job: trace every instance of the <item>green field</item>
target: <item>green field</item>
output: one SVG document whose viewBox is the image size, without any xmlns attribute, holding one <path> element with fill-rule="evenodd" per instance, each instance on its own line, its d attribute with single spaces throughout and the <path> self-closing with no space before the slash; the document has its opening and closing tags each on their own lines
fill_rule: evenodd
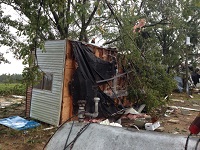
<svg viewBox="0 0 200 150">
<path fill-rule="evenodd" d="M 3 83 L 0 83 L 0 96 L 5 96 L 14 95 L 18 95 L 25 96 L 25 92 L 26 90 L 25 85 L 17 83 L 9 83 L 11 84 L 5 83 L 7 84 Z"/>
</svg>

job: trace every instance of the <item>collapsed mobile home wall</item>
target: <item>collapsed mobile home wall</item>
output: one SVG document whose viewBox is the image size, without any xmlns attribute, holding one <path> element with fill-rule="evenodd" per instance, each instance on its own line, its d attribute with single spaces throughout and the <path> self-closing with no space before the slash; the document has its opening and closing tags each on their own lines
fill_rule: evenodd
<svg viewBox="0 0 200 150">
<path fill-rule="evenodd" d="M 114 88 L 115 93 L 119 86 L 115 79 L 97 84 L 95 83 L 99 80 L 105 80 L 114 76 L 115 74 L 116 68 L 114 68 L 116 64 L 115 60 L 117 53 L 116 49 L 108 49 L 102 48 L 97 46 L 76 41 L 62 40 L 57 41 L 47 41 L 45 44 L 45 52 L 40 51 L 42 50 L 37 50 L 37 59 L 39 67 L 44 74 L 42 85 L 36 86 L 32 89 L 32 97 L 29 95 L 27 95 L 27 102 L 31 101 L 30 106 L 30 117 L 34 118 L 47 123 L 54 125 L 58 125 L 62 123 L 72 116 L 74 112 L 75 113 L 77 105 L 76 104 L 77 100 L 84 98 L 88 103 L 87 107 L 88 111 L 93 111 L 92 106 L 93 105 L 92 100 L 94 95 L 96 94 L 102 99 L 100 104 L 101 108 L 100 111 L 107 114 L 110 114 L 117 111 L 113 100 L 111 97 Z M 93 92 L 94 87 L 97 88 L 97 94 L 95 89 Z M 52 79 L 52 83 L 48 82 Z M 85 96 L 80 96 L 80 93 Z M 29 110 L 27 108 L 27 115 Z M 112 83 L 115 81 L 115 84 Z"/>
<path fill-rule="evenodd" d="M 56 41 L 47 41 L 45 44 L 45 51 L 44 51 L 37 49 L 37 57 L 36 62 L 39 66 L 39 68 L 44 75 L 44 77 L 40 83 L 40 84 L 34 87 L 33 86 L 32 92 L 30 108 L 30 117 L 52 125 L 58 125 L 60 122 L 61 107 L 62 101 L 62 93 L 64 74 L 64 67 L 66 48 L 66 44 L 65 40 L 60 40 Z M 49 81 L 52 86 L 51 88 L 45 88 Z M 48 76 L 45 75 L 47 74 Z"/>
</svg>

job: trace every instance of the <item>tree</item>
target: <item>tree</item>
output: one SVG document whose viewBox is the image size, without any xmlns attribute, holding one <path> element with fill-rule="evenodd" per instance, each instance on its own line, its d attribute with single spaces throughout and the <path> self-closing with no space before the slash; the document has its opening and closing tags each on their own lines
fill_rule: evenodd
<svg viewBox="0 0 200 150">
<path fill-rule="evenodd" d="M 2 62 L 7 63 L 8 63 L 8 60 L 4 58 L 3 53 L 0 53 L 0 65 Z"/>
<path fill-rule="evenodd" d="M 185 51 L 187 50 L 185 44 L 185 39 L 191 31 L 191 24 L 196 30 L 199 26 L 199 9 L 197 9 L 199 3 L 196 1 L 186 1 L 165 0 L 159 1 L 137 1 L 132 7 L 126 7 L 126 11 L 118 11 L 119 5 L 116 1 L 112 3 L 105 1 L 118 25 L 119 32 L 117 42 L 120 45 L 116 46 L 125 54 L 125 63 L 125 69 L 129 70 L 130 69 L 134 71 L 130 74 L 129 93 L 130 98 L 132 98 L 134 102 L 141 104 L 142 103 L 146 103 L 149 110 L 163 104 L 163 96 L 171 93 L 174 87 L 173 78 L 173 74 L 169 74 L 171 69 L 173 69 L 185 60 Z M 141 20 L 145 20 L 145 25 L 143 25 L 132 32 L 134 25 L 138 23 L 139 25 Z M 198 43 L 199 38 L 196 38 L 196 43 Z M 194 20 L 192 25 L 190 20 Z"/>
<path fill-rule="evenodd" d="M 11 74 L 13 75 L 7 74 L 4 74 L 0 75 L 0 83 L 20 83 L 22 80 L 22 75 L 20 74 Z"/>
<path fill-rule="evenodd" d="M 3 43 L 9 44 L 6 42 L 7 37 L 8 38 L 12 38 L 8 36 L 7 35 L 8 31 L 8 27 L 7 29 L 4 21 L 6 18 L 7 17 L 3 17 L 3 11 L 1 9 L 1 5 L 0 7 L 0 29 L 1 27 L 0 34 L 0 44 Z M 7 63 L 8 63 L 8 60 L 4 58 L 3 53 L 0 52 L 0 65 L 2 62 Z"/>
<path fill-rule="evenodd" d="M 173 76 L 166 69 L 175 67 L 185 60 L 185 39 L 186 35 L 192 36 L 193 47 L 191 48 L 191 52 L 198 49 L 197 45 L 199 42 L 198 31 L 199 25 L 199 11 L 200 3 L 195 0 L 163 0 L 159 1 L 153 0 L 149 1 L 143 0 L 139 1 L 125 0 L 121 1 L 115 0 L 58 0 L 37 0 L 33 1 L 29 0 L 0 0 L 1 3 L 12 8 L 19 13 L 22 19 L 17 20 L 8 15 L 4 15 L 2 10 L 0 13 L 1 17 L 0 22 L 2 26 L 0 44 L 6 45 L 10 46 L 16 57 L 23 59 L 25 64 L 32 66 L 24 69 L 24 75 L 26 81 L 34 81 L 36 73 L 39 73 L 37 63 L 34 64 L 34 59 L 32 53 L 39 47 L 42 49 L 44 41 L 49 40 L 70 38 L 87 42 L 94 37 L 101 37 L 107 41 L 103 44 L 118 47 L 124 58 L 120 65 L 126 70 L 131 70 L 129 88 L 130 97 L 139 104 L 144 102 L 148 104 L 148 109 L 155 107 L 163 103 L 162 98 L 165 94 L 169 94 L 172 90 L 173 86 L 172 82 Z M 9 28 L 13 28 L 17 31 L 14 34 L 10 32 Z M 20 35 L 25 37 L 25 41 L 19 40 Z"/>
<path fill-rule="evenodd" d="M 10 46 L 11 51 L 14 53 L 16 58 L 24 60 L 24 64 L 29 64 L 29 66 L 34 63 L 34 59 L 32 54 L 38 47 L 43 48 L 44 41 L 50 39 L 52 40 L 69 38 L 82 40 L 87 42 L 90 37 L 90 31 L 95 27 L 90 25 L 96 13 L 100 0 L 94 1 L 85 0 L 83 1 L 75 1 L 69 0 L 67 1 L 63 0 L 59 1 L 51 0 L 35 0 L 37 1 L 25 0 L 0 0 L 1 4 L 7 7 L 11 7 L 14 10 L 19 13 L 22 19 L 12 19 L 10 15 L 4 15 L 1 19 L 5 29 L 1 34 L 3 38 L 0 40 L 0 44 Z M 25 68 L 24 73 L 24 77 L 30 77 L 25 81 L 31 81 L 35 78 L 34 76 L 34 72 L 37 73 L 37 63 L 31 68 Z M 17 31 L 14 33 L 10 32 L 9 28 L 13 28 Z M 25 40 L 18 40 L 21 36 L 25 37 Z M 3 14 L 3 12 L 0 13 Z"/>
</svg>

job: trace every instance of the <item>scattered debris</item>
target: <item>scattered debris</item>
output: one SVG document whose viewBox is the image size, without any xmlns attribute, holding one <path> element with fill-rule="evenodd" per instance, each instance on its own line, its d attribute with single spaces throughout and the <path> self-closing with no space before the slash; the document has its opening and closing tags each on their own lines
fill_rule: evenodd
<svg viewBox="0 0 200 150">
<path fill-rule="evenodd" d="M 177 124 L 181 121 L 175 119 L 171 119 L 167 121 L 170 123 L 174 123 Z"/>
<path fill-rule="evenodd" d="M 131 120 L 135 120 L 136 118 L 140 118 L 151 119 L 151 116 L 141 113 L 145 106 L 145 104 L 143 104 L 143 106 L 142 104 L 138 110 L 140 111 L 137 111 L 131 107 L 132 108 L 127 108 L 126 107 L 125 112 L 122 118 L 127 118 Z"/>
<path fill-rule="evenodd" d="M 195 92 L 199 94 L 198 91 L 199 93 L 199 89 L 197 88 L 193 88 L 193 92 Z M 199 84 L 199 83 L 198 82 L 198 84 Z"/>
<path fill-rule="evenodd" d="M 187 132 L 187 130 L 181 130 L 181 132 Z"/>
<path fill-rule="evenodd" d="M 165 113 L 164 116 L 167 117 L 171 117 Z"/>
<path fill-rule="evenodd" d="M 155 131 L 159 132 L 163 132 L 165 128 L 163 127 L 157 127 L 159 128 L 155 129 Z"/>
<path fill-rule="evenodd" d="M 174 109 L 182 109 L 187 110 L 200 112 L 200 109 L 189 108 L 185 107 L 175 106 L 168 106 L 169 108 Z"/>
<path fill-rule="evenodd" d="M 195 98 L 191 95 L 189 95 L 190 98 Z"/>
<path fill-rule="evenodd" d="M 164 114 L 165 117 L 170 117 L 170 114 L 174 112 L 174 109 L 167 109 L 165 113 Z"/>
<path fill-rule="evenodd" d="M 184 107 L 178 107 L 179 109 L 183 109 L 187 110 L 200 112 L 200 109 L 196 109 Z"/>
<path fill-rule="evenodd" d="M 104 125 L 108 125 L 113 126 L 121 127 L 123 126 L 118 123 L 113 123 L 115 122 L 109 123 L 111 122 L 107 119 L 105 120 L 100 122 L 100 124 Z"/>
<path fill-rule="evenodd" d="M 186 116 L 191 115 L 189 110 L 187 110 L 181 109 L 181 113 L 184 115 L 188 115 Z"/>
<path fill-rule="evenodd" d="M 134 127 L 135 128 L 139 131 L 141 130 L 135 125 L 133 124 L 131 125 L 130 126 L 130 127 Z"/>
<path fill-rule="evenodd" d="M 0 108 L 4 109 L 4 108 L 14 104 L 22 104 L 23 103 L 23 99 L 21 98 L 19 98 L 15 97 L 17 98 L 11 97 L 13 98 L 9 97 L 0 97 Z M 21 97 L 23 96 L 18 96 Z"/>
<path fill-rule="evenodd" d="M 1 102 L 0 105 L 1 109 L 3 107 L 4 108 L 11 105 L 12 104 L 14 103 L 12 102 Z"/>
<path fill-rule="evenodd" d="M 167 107 L 174 110 L 175 109 L 180 109 L 176 106 L 169 106 Z"/>
<path fill-rule="evenodd" d="M 24 96 L 12 95 L 13 98 L 25 99 L 27 97 Z"/>
<path fill-rule="evenodd" d="M 145 122 L 146 123 L 148 122 L 144 119 L 146 118 L 136 118 L 134 121 L 134 123 L 137 127 L 142 128 L 146 127 L 145 126 Z"/>
<path fill-rule="evenodd" d="M 139 107 L 138 112 L 141 113 L 142 112 L 146 105 L 144 104 L 143 104 Z"/>
<path fill-rule="evenodd" d="M 194 107 L 200 107 L 200 105 L 196 104 L 193 104 Z"/>
<path fill-rule="evenodd" d="M 176 134 L 174 135 L 179 134 L 179 132 L 175 132 L 172 134 Z"/>
<path fill-rule="evenodd" d="M 122 118 L 127 118 L 131 120 L 135 120 L 137 118 L 143 118 L 150 119 L 152 118 L 148 115 L 144 114 L 128 114 Z"/>
<path fill-rule="evenodd" d="M 169 97 L 169 95 L 168 95 L 164 97 L 164 100 L 167 100 Z"/>
<path fill-rule="evenodd" d="M 174 109 L 169 110 L 168 108 L 166 111 L 166 113 L 170 114 L 175 111 L 174 110 Z"/>
<path fill-rule="evenodd" d="M 145 128 L 146 130 L 150 130 L 153 131 L 159 127 L 160 127 L 160 123 L 158 121 L 154 123 L 147 123 L 145 124 Z"/>
<path fill-rule="evenodd" d="M 42 129 L 44 130 L 44 131 L 53 129 L 55 127 L 52 126 L 50 127 Z"/>
<path fill-rule="evenodd" d="M 171 101 L 184 103 L 185 101 L 184 100 L 174 99 L 170 99 Z"/>
<path fill-rule="evenodd" d="M 139 112 L 134 109 L 132 107 L 127 109 L 126 109 L 124 114 L 139 114 Z"/>
</svg>

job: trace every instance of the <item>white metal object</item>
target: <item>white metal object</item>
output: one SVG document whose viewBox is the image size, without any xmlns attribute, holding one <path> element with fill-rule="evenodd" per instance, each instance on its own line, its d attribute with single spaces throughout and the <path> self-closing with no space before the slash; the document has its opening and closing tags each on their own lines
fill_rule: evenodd
<svg viewBox="0 0 200 150">
<path fill-rule="evenodd" d="M 142 130 L 139 131 L 132 128 L 123 128 L 97 124 L 98 123 L 91 123 L 88 127 L 76 140 L 73 146 L 72 150 L 181 150 L 185 149 L 186 136 L 180 135 L 166 134 L 168 133 L 153 132 Z M 67 145 L 72 142 L 80 131 L 85 125 L 85 123 L 74 122 L 73 128 L 71 129 L 73 122 L 69 122 L 71 123 L 66 123 L 59 128 L 49 141 L 43 150 L 64 150 L 62 149 L 69 150 L 70 148 L 70 144 L 68 148 L 64 148 L 66 144 L 67 138 L 68 140 Z M 188 146 L 188 150 L 194 150 L 195 145 L 199 138 L 197 137 L 191 137 Z M 199 150 L 200 145 L 196 148 Z M 70 135 L 68 139 L 69 132 Z"/>
<path fill-rule="evenodd" d="M 158 122 L 154 122 L 156 123 L 146 123 L 145 126 L 146 131 L 147 130 L 151 130 L 152 131 L 158 128 L 159 126 L 160 128 L 160 123 Z"/>
<path fill-rule="evenodd" d="M 190 46 L 188 45 L 192 44 L 190 42 L 190 37 L 186 37 L 186 45 Z"/>
</svg>

